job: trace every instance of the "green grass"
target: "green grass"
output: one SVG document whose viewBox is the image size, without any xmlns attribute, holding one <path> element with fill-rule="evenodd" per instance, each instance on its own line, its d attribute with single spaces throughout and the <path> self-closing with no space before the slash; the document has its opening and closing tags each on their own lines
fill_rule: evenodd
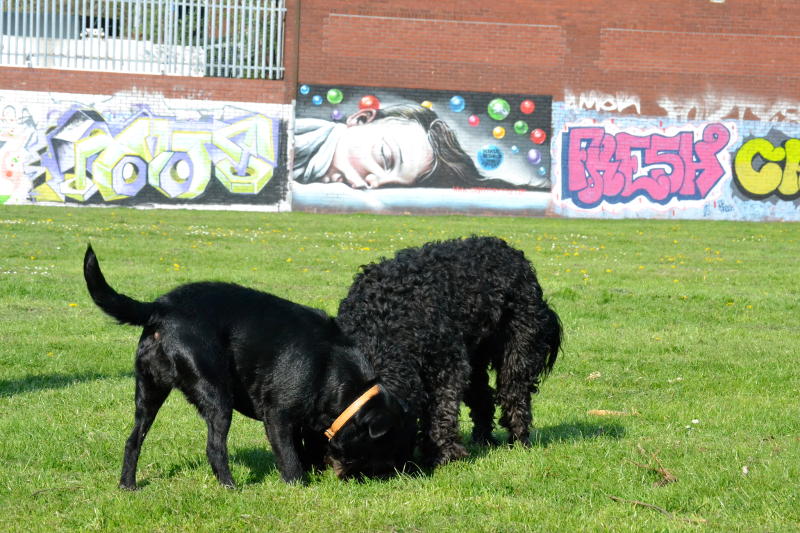
<svg viewBox="0 0 800 533">
<path fill-rule="evenodd" d="M 115 530 L 150 531 L 652 531 L 656 530 L 793 531 L 800 529 L 800 374 L 797 369 L 800 294 L 798 224 L 628 220 L 622 221 L 548 219 L 285 214 L 0 206 L 0 531 Z M 117 490 L 123 445 L 133 419 L 132 361 L 138 329 L 116 325 L 91 304 L 81 276 L 81 259 L 90 240 L 112 286 L 135 297 L 148 300 L 182 282 L 217 278 L 248 285 L 334 313 L 358 266 L 412 244 L 475 233 L 499 235 L 525 251 L 537 269 L 545 293 L 562 318 L 566 335 L 564 351 L 534 403 L 534 446 L 472 450 L 472 458 L 440 468 L 429 476 L 343 484 L 328 470 L 301 487 L 284 485 L 279 479 L 261 424 L 236 414 L 228 443 L 237 490 L 219 488 L 204 457 L 205 425 L 179 393 L 171 396 L 145 442 L 139 468 L 140 492 Z M 595 409 L 625 412 L 628 416 L 595 416 Z M 462 411 L 462 432 L 471 430 L 467 413 Z M 678 480 L 664 485 L 662 468 Z"/>
</svg>

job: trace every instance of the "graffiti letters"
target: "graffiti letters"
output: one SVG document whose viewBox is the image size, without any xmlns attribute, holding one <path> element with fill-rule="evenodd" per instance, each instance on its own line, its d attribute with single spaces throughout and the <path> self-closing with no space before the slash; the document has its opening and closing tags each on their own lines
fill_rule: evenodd
<svg viewBox="0 0 800 533">
<path fill-rule="evenodd" d="M 564 100 L 566 110 L 593 110 L 611 112 L 611 111 L 622 112 L 632 107 L 638 115 L 640 112 L 640 97 L 618 92 L 613 95 L 596 91 L 590 91 L 576 95 L 567 89 Z"/>
<path fill-rule="evenodd" d="M 727 174 L 728 162 L 720 160 L 729 156 L 725 150 L 732 138 L 731 129 L 720 123 L 707 124 L 701 131 L 678 131 L 671 135 L 653 133 L 638 134 L 622 131 L 611 133 L 604 126 L 570 127 L 563 135 L 563 198 L 571 198 L 579 207 L 592 208 L 604 201 L 612 203 L 628 202 L 639 196 L 648 198 L 652 201 L 665 204 L 673 198 L 684 200 L 705 198 L 714 186 Z"/>
<path fill-rule="evenodd" d="M 780 145 L 776 146 L 770 140 L 763 138 L 755 138 L 749 140 L 742 145 L 736 153 L 734 163 L 734 174 L 736 182 L 742 191 L 751 196 L 761 198 L 772 194 L 776 194 L 785 199 L 794 199 L 800 197 L 800 181 L 798 177 L 800 170 L 800 139 L 787 139 Z"/>
<path fill-rule="evenodd" d="M 658 104 L 670 119 L 680 121 L 714 121 L 732 118 L 743 120 L 753 117 L 760 121 L 800 123 L 800 102 L 784 101 L 765 102 L 763 98 L 728 95 L 708 94 L 702 97 L 676 100 L 666 97 L 658 99 Z"/>
<path fill-rule="evenodd" d="M 58 124 L 47 136 L 47 150 L 42 159 L 47 170 L 44 182 L 35 188 L 33 198 L 42 201 L 65 201 L 66 197 L 83 203 L 98 191 L 105 202 L 135 197 L 147 184 L 168 198 L 193 199 L 201 195 L 214 176 L 230 193 L 255 195 L 271 180 L 276 164 L 278 133 L 276 120 L 258 114 L 231 121 L 184 121 L 155 117 L 146 112 L 138 113 L 119 126 L 108 122 L 96 111 L 84 109 L 72 109 L 62 117 Z"/>
</svg>

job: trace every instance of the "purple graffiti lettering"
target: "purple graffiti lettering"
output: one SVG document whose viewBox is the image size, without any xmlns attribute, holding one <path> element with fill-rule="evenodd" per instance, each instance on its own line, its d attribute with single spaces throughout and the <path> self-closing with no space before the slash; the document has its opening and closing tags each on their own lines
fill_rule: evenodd
<svg viewBox="0 0 800 533">
<path fill-rule="evenodd" d="M 564 198 L 572 198 L 579 207 L 595 207 L 605 200 L 612 203 L 627 202 L 638 196 L 644 196 L 655 202 L 665 203 L 672 199 L 704 199 L 726 172 L 718 157 L 730 141 L 731 133 L 724 125 L 716 123 L 705 126 L 700 140 L 695 143 L 695 135 L 692 131 L 680 132 L 671 136 L 657 134 L 639 135 L 626 132 L 611 134 L 602 127 L 574 127 L 564 133 L 566 150 L 564 154 L 566 174 L 563 180 Z"/>
</svg>

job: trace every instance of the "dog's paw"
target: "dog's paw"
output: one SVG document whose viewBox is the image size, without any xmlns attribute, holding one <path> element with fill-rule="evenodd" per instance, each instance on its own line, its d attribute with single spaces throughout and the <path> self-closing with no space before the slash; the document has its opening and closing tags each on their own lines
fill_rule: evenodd
<svg viewBox="0 0 800 533">
<path fill-rule="evenodd" d="M 119 485 L 119 489 L 127 491 L 131 491 L 131 492 L 140 490 L 140 489 L 135 483 L 131 484 L 121 482 Z"/>
<path fill-rule="evenodd" d="M 526 448 L 531 447 L 530 437 L 526 434 L 521 436 L 516 436 L 512 434 L 509 437 L 508 446 L 512 446 L 517 443 Z"/>
<path fill-rule="evenodd" d="M 473 432 L 472 436 L 472 440 L 476 445 L 485 447 L 488 446 L 499 446 L 499 441 L 493 436 L 491 432 Z"/>
<path fill-rule="evenodd" d="M 454 443 L 440 450 L 439 454 L 434 462 L 435 465 L 442 465 L 452 461 L 468 457 L 469 453 L 463 445 L 456 443 Z"/>
</svg>

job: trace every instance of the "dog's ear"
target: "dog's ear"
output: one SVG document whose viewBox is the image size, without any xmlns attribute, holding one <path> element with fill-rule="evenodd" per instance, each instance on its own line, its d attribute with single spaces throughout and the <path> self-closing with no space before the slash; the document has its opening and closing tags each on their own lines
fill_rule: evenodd
<svg viewBox="0 0 800 533">
<path fill-rule="evenodd" d="M 391 417 L 384 413 L 374 417 L 369 424 L 369 435 L 371 439 L 376 439 L 388 433 L 394 423 Z"/>
<path fill-rule="evenodd" d="M 400 427 L 404 419 L 408 416 L 409 410 L 408 404 L 398 396 L 388 392 L 385 388 L 381 388 L 381 392 L 376 401 L 368 419 L 369 434 L 372 439 L 376 439 L 384 435 L 394 428 Z"/>
</svg>

